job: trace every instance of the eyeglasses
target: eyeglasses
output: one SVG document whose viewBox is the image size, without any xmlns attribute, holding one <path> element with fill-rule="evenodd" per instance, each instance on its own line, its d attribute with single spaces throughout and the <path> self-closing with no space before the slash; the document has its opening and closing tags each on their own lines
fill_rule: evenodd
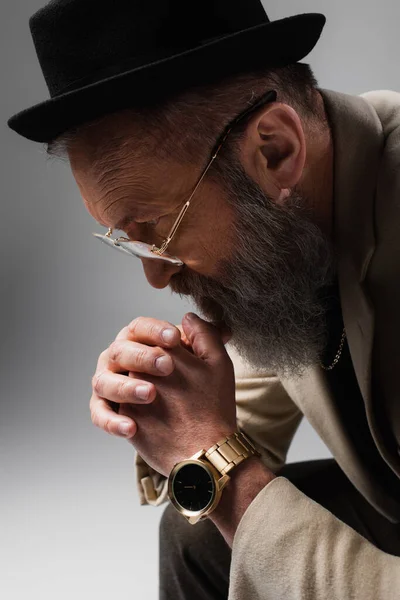
<svg viewBox="0 0 400 600">
<path fill-rule="evenodd" d="M 159 247 L 139 241 L 130 240 L 129 238 L 121 237 L 114 239 L 111 237 L 113 229 L 109 228 L 108 232 L 104 235 L 93 233 L 94 236 L 111 247 L 115 248 L 126 254 L 132 255 L 138 258 L 161 260 L 170 264 L 181 266 L 185 264 L 178 258 L 166 253 L 167 248 L 174 237 L 185 215 L 196 192 L 219 153 L 225 141 L 232 130 L 239 122 L 265 104 L 276 101 L 278 93 L 274 90 L 270 90 L 261 96 L 248 108 L 227 125 L 213 149 L 211 159 L 202 174 L 189 198 L 185 203 L 167 236 Z"/>
</svg>

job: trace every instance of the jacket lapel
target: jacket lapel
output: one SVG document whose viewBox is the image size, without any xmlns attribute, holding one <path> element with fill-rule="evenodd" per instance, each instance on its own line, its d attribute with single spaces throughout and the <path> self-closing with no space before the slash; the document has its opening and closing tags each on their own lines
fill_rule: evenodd
<svg viewBox="0 0 400 600">
<path fill-rule="evenodd" d="M 377 178 L 384 142 L 381 124 L 375 112 L 364 99 L 327 90 L 320 90 L 325 102 L 326 109 L 331 123 L 334 147 L 334 240 L 338 263 L 338 275 L 343 317 L 351 356 L 359 386 L 368 412 L 371 407 L 371 360 L 374 329 L 374 317 L 373 308 L 363 284 L 367 270 L 375 249 L 374 224 L 373 212 Z"/>
</svg>

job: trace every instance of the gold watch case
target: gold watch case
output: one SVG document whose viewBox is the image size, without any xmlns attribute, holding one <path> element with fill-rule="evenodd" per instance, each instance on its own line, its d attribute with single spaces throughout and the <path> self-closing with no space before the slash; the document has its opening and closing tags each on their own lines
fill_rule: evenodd
<svg viewBox="0 0 400 600">
<path fill-rule="evenodd" d="M 221 498 L 223 489 L 230 480 L 230 475 L 221 475 L 217 470 L 206 458 L 201 459 L 206 454 L 206 450 L 202 449 L 191 457 L 176 464 L 171 471 L 168 480 L 168 496 L 177 511 L 185 517 L 192 525 L 205 518 L 215 510 Z M 183 508 L 176 499 L 173 490 L 173 483 L 176 473 L 184 466 L 190 464 L 198 464 L 208 472 L 214 481 L 214 494 L 210 503 L 204 508 L 197 511 L 193 511 Z"/>
</svg>

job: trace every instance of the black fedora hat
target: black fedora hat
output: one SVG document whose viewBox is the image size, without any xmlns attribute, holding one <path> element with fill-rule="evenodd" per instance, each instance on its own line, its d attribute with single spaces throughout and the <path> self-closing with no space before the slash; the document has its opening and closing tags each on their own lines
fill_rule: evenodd
<svg viewBox="0 0 400 600">
<path fill-rule="evenodd" d="M 38 142 L 50 142 L 68 129 L 106 114 L 129 107 L 151 106 L 192 86 L 201 85 L 254 68 L 283 66 L 300 61 L 312 50 L 319 38 L 325 23 L 325 17 L 317 13 L 302 14 L 270 22 L 260 0 L 53 0 L 30 18 L 30 27 L 36 50 L 51 98 L 12 116 L 8 122 L 9 127 L 26 138 Z"/>
</svg>

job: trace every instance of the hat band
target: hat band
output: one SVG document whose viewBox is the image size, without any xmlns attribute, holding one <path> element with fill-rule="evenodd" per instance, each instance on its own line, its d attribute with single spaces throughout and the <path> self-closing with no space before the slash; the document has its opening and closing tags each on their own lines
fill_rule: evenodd
<svg viewBox="0 0 400 600">
<path fill-rule="evenodd" d="M 144 55 L 137 56 L 127 59 L 122 62 L 95 70 L 91 74 L 76 80 L 61 88 L 53 88 L 51 95 L 52 98 L 80 89 L 83 87 L 99 82 L 110 77 L 117 76 L 135 69 L 140 70 L 140 68 L 146 69 L 152 66 L 160 63 L 167 62 L 172 58 L 177 57 L 191 50 L 195 50 L 204 46 L 208 46 L 216 42 L 237 37 L 235 36 L 250 30 L 246 28 L 225 35 L 208 38 L 197 41 L 197 48 L 187 47 L 173 48 L 169 46 L 167 56 L 165 48 L 162 51 L 158 49 L 157 52 L 148 52 Z M 267 23 L 260 23 L 254 27 L 259 27 Z"/>
<path fill-rule="evenodd" d="M 75 80 L 67 85 L 57 89 L 53 89 L 52 98 L 68 93 L 89 85 L 94 84 L 110 77 L 117 76 L 135 69 L 140 70 L 140 68 L 146 69 L 155 64 L 169 61 L 173 57 L 183 54 L 192 48 L 168 48 L 170 55 L 165 55 L 165 49 L 161 51 L 147 53 L 143 55 L 121 61 L 116 64 L 101 68 L 82 78 Z M 218 36 L 201 40 L 198 44 L 198 48 L 226 38 L 226 36 Z M 230 35 L 235 35 L 242 32 L 240 31 Z"/>
</svg>

